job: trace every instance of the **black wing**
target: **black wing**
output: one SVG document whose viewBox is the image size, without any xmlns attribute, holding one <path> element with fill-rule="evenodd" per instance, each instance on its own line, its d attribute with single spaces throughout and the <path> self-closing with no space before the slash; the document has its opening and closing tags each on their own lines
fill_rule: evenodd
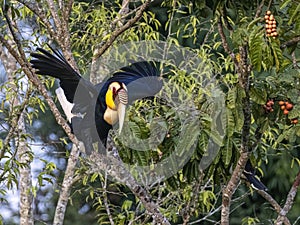
<svg viewBox="0 0 300 225">
<path fill-rule="evenodd" d="M 115 82 L 120 82 L 125 84 L 128 90 L 128 98 L 130 103 L 138 99 L 141 99 L 146 97 L 153 96 L 161 90 L 163 82 L 162 82 L 158 68 L 158 64 L 154 62 L 150 61 L 142 61 L 140 62 L 136 62 L 128 66 L 122 68 L 118 71 L 113 74 L 109 79 L 102 83 L 97 85 L 98 90 L 100 91 L 99 98 L 99 102 L 104 103 L 105 94 L 110 83 Z M 105 104 L 101 107 L 105 108 Z"/>
<path fill-rule="evenodd" d="M 248 160 L 246 164 L 245 169 L 243 173 L 251 185 L 254 189 L 267 191 L 269 189 L 256 177 L 255 172 L 255 170 L 252 165 L 250 161 Z"/>
<path fill-rule="evenodd" d="M 82 78 L 71 66 L 66 60 L 60 52 L 51 49 L 54 54 L 52 54 L 44 49 L 40 48 L 36 49 L 41 53 L 31 53 L 31 57 L 36 58 L 31 60 L 32 67 L 37 70 L 37 74 L 44 75 L 48 75 L 60 79 L 60 85 L 64 91 L 66 97 L 69 102 L 74 103 L 74 96 L 80 96 L 81 99 L 75 100 L 79 102 L 83 100 L 86 102 L 89 98 L 92 98 L 96 91 L 93 85 L 88 81 Z M 79 91 L 81 93 L 75 93 Z"/>
</svg>

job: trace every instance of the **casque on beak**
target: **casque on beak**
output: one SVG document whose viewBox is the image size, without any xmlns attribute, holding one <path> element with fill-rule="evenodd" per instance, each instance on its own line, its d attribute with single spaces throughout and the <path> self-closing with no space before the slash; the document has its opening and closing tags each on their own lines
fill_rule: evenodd
<svg viewBox="0 0 300 225">
<path fill-rule="evenodd" d="M 117 109 L 119 125 L 119 133 L 120 135 L 124 124 L 124 123 L 126 111 L 126 106 L 128 103 L 128 97 L 127 90 L 125 86 L 125 84 L 122 89 L 119 90 L 117 96 L 119 101 L 118 102 Z"/>
</svg>

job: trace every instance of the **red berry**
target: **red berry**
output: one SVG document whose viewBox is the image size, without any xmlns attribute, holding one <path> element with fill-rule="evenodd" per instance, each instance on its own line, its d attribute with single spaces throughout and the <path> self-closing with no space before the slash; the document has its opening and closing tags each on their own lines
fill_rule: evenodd
<svg viewBox="0 0 300 225">
<path fill-rule="evenodd" d="M 278 103 L 280 106 L 285 104 L 285 102 L 283 101 L 279 101 Z"/>
<path fill-rule="evenodd" d="M 290 111 L 291 110 L 293 109 L 293 104 L 289 103 L 286 105 L 286 109 Z"/>
<path fill-rule="evenodd" d="M 284 109 L 283 114 L 286 115 L 290 112 L 288 111 L 290 110 Z"/>
</svg>

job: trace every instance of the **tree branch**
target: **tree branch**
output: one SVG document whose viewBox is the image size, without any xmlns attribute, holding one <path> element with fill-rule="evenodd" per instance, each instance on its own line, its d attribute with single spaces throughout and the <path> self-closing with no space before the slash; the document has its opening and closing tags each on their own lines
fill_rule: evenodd
<svg viewBox="0 0 300 225">
<path fill-rule="evenodd" d="M 104 204 L 107 214 L 108 217 L 111 225 L 114 225 L 115 224 L 113 220 L 113 217 L 110 211 L 107 192 L 107 172 L 105 172 L 104 182 L 101 182 L 104 190 L 103 193 L 103 200 Z"/>
<path fill-rule="evenodd" d="M 265 0 L 262 0 L 256 11 L 255 18 L 255 19 L 259 17 L 262 11 L 263 5 L 264 7 Z"/>
<path fill-rule="evenodd" d="M 29 97 L 28 93 L 32 92 L 31 91 L 29 86 L 25 96 L 25 100 L 21 103 L 19 98 L 20 94 L 20 89 L 18 89 L 17 84 L 13 82 L 16 78 L 15 76 L 17 69 L 17 65 L 16 61 L 11 54 L 7 53 L 8 54 L 1 54 L 0 59 L 5 59 L 6 63 L 4 63 L 8 79 L 8 86 L 10 86 L 16 94 L 16 98 L 9 99 L 10 103 L 10 107 L 13 117 L 17 117 L 16 119 L 12 119 L 11 126 L 8 134 L 5 139 L 3 149 L 1 149 L 1 155 L 0 159 L 3 157 L 6 151 L 4 150 L 8 149 L 8 144 L 15 132 L 18 134 L 15 136 L 16 150 L 16 154 L 18 161 L 21 164 L 18 166 L 19 172 L 19 180 L 18 184 L 20 199 L 19 207 L 20 219 L 20 225 L 33 225 L 34 223 L 32 201 L 33 203 L 33 196 L 32 191 L 29 190 L 32 185 L 31 174 L 31 163 L 32 161 L 30 156 L 31 152 L 29 148 L 26 144 L 26 140 L 21 136 L 26 132 L 24 116 L 24 110 L 28 102 Z M 1 175 L 2 178 L 7 172 L 5 169 Z M 0 46 L 0 50 L 3 50 L 2 46 Z M 16 107 L 18 112 L 14 112 Z M 12 154 L 12 158 L 16 157 Z"/>
<path fill-rule="evenodd" d="M 151 2 L 151 0 L 146 0 L 140 7 L 137 11 L 134 17 L 128 21 L 127 22 L 126 24 L 114 31 L 111 35 L 110 39 L 102 45 L 102 43 L 94 50 L 91 65 L 91 73 L 90 71 L 91 76 L 90 81 L 95 84 L 100 82 L 96 73 L 97 69 L 96 63 L 99 57 L 104 54 L 105 51 L 111 46 L 118 36 L 119 36 L 128 29 L 134 24 L 141 18 L 143 13 Z M 126 2 L 124 4 L 126 7 Z"/>
<path fill-rule="evenodd" d="M 241 145 L 240 150 L 241 154 L 238 160 L 237 164 L 227 185 L 223 191 L 222 200 L 221 224 L 225 225 L 229 225 L 229 219 L 231 200 L 234 193 L 239 185 L 241 176 L 247 162 L 249 158 L 250 144 L 250 136 L 251 114 L 251 105 L 249 92 L 250 86 L 250 76 L 251 68 L 247 62 L 248 57 L 247 52 L 247 45 L 239 47 L 239 52 L 241 59 L 238 64 L 237 70 L 239 74 L 239 78 L 241 87 L 245 90 L 245 97 L 243 100 L 243 106 L 244 122 L 242 130 Z"/>
<path fill-rule="evenodd" d="M 97 60 L 113 43 L 116 38 L 128 29 L 134 24 L 141 18 L 143 13 L 151 2 L 151 0 L 146 0 L 145 3 L 143 3 L 138 11 L 137 11 L 135 16 L 126 23 L 126 24 L 115 31 L 113 32 L 109 40 L 98 50 L 94 53 L 93 60 Z"/>
<path fill-rule="evenodd" d="M 138 197 L 145 207 L 148 212 L 152 215 L 152 217 L 156 224 L 171 225 L 167 218 L 162 215 L 157 204 L 153 201 L 150 195 L 144 188 L 139 185 L 131 174 L 123 166 L 121 161 L 116 158 L 109 155 L 107 156 L 94 152 L 90 156 L 88 160 L 89 169 L 90 169 L 89 173 L 98 173 L 102 171 L 106 171 L 110 176 L 119 181 L 123 183 L 134 193 L 136 197 Z"/>
<path fill-rule="evenodd" d="M 225 52 L 229 54 L 234 63 L 236 67 L 238 67 L 238 63 L 239 64 L 236 58 L 234 53 L 233 53 L 229 47 L 226 36 L 225 36 L 223 28 L 221 16 L 218 21 L 218 31 L 221 38 L 222 44 L 225 51 Z"/>
<path fill-rule="evenodd" d="M 281 210 L 279 215 L 274 224 L 278 225 L 282 224 L 282 222 L 291 208 L 293 204 L 295 196 L 296 196 L 298 187 L 299 187 L 300 183 L 300 171 L 299 171 L 290 190 L 288 194 L 286 202 L 282 210 Z"/>
<path fill-rule="evenodd" d="M 56 39 L 57 34 L 55 30 L 52 27 L 52 26 L 43 9 L 39 3 L 38 1 L 34 1 L 18 0 L 16 0 L 25 6 L 35 14 L 42 22 L 45 26 L 48 32 L 52 38 Z"/>
<path fill-rule="evenodd" d="M 262 190 L 257 190 L 258 195 L 259 194 L 269 202 L 273 207 L 278 214 L 281 212 L 282 208 L 280 206 L 272 196 L 266 192 Z M 286 216 L 284 216 L 284 224 L 286 225 L 290 225 L 290 222 Z"/>
<path fill-rule="evenodd" d="M 80 151 L 80 149 L 84 148 L 83 144 L 80 143 L 80 147 L 73 144 L 72 148 L 71 153 L 68 159 L 68 162 L 63 180 L 63 181 L 56 208 L 53 223 L 53 225 L 63 225 L 66 210 L 71 191 L 71 189 L 73 182 L 75 170 Z"/>
<path fill-rule="evenodd" d="M 280 48 L 282 49 L 288 47 L 292 46 L 293 45 L 298 43 L 299 41 L 300 43 L 300 36 L 297 36 L 293 38 L 292 39 L 285 42 L 281 44 Z"/>
<path fill-rule="evenodd" d="M 46 0 L 47 4 L 49 7 L 50 12 L 54 21 L 56 29 L 57 29 L 57 34 L 60 35 L 62 31 L 61 23 L 62 21 L 60 19 L 58 15 L 58 9 L 55 4 L 53 0 Z"/>
</svg>

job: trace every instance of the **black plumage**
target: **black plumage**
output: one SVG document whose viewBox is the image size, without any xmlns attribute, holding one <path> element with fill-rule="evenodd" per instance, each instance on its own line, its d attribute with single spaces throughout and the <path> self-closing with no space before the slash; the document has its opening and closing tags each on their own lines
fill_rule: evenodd
<svg viewBox="0 0 300 225">
<path fill-rule="evenodd" d="M 256 177 L 255 170 L 252 165 L 249 159 L 246 164 L 245 169 L 243 173 L 249 182 L 250 184 L 254 189 L 267 191 L 268 190 L 266 186 Z"/>
<path fill-rule="evenodd" d="M 31 53 L 31 57 L 35 58 L 31 60 L 32 67 L 36 69 L 36 73 L 42 75 L 48 75 L 59 79 L 61 88 L 63 89 L 66 97 L 69 102 L 74 104 L 71 112 L 79 116 L 73 117 L 71 122 L 73 131 L 78 138 L 85 143 L 87 153 L 90 153 L 92 147 L 92 143 L 97 142 L 105 146 L 109 130 L 112 128 L 112 125 L 106 122 L 103 117 L 107 107 L 105 99 L 106 92 L 108 91 L 109 86 L 112 82 L 116 82 L 125 84 L 128 92 L 128 101 L 132 102 L 135 100 L 154 95 L 161 90 L 162 84 L 159 72 L 155 63 L 145 61 L 132 63 L 131 65 L 124 67 L 117 71 L 109 78 L 103 82 L 96 85 L 94 85 L 77 73 L 66 60 L 61 53 L 52 49 L 53 54 L 41 48 L 37 48 L 40 53 Z"/>
</svg>

